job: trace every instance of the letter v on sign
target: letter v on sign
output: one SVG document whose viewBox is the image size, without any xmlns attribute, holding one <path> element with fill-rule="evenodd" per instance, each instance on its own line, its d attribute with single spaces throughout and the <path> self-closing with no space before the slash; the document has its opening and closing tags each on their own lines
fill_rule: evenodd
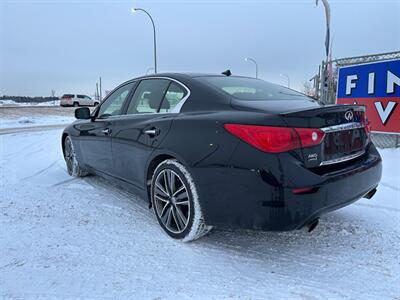
<svg viewBox="0 0 400 300">
<path fill-rule="evenodd" d="M 389 121 L 390 117 L 394 111 L 396 106 L 397 106 L 397 103 L 393 101 L 389 101 L 386 107 L 387 108 L 383 108 L 382 102 L 375 102 L 374 104 L 380 118 L 384 126 Z"/>
</svg>

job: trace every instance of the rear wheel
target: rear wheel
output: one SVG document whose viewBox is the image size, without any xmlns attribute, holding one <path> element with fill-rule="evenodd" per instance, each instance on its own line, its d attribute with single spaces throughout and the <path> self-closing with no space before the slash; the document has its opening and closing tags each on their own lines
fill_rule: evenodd
<svg viewBox="0 0 400 300">
<path fill-rule="evenodd" d="M 64 158 L 66 162 L 68 174 L 71 176 L 80 177 L 86 176 L 88 173 L 81 168 L 77 159 L 73 144 L 71 138 L 67 136 L 64 141 Z"/>
<path fill-rule="evenodd" d="M 213 227 L 207 226 L 204 221 L 198 196 L 196 186 L 188 170 L 182 164 L 175 160 L 165 160 L 157 167 L 152 177 L 151 192 L 152 205 L 158 221 L 160 225 L 167 234 L 173 238 L 186 242 L 198 239 L 209 232 Z"/>
</svg>

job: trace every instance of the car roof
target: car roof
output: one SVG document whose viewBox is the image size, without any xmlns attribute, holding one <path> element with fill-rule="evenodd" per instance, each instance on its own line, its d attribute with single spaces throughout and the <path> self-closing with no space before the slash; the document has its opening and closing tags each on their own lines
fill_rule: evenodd
<svg viewBox="0 0 400 300">
<path fill-rule="evenodd" d="M 135 79 L 149 78 L 154 77 L 169 77 L 174 78 L 178 77 L 181 78 L 183 77 L 190 78 L 200 77 L 217 76 L 221 77 L 225 76 L 220 74 L 204 73 L 182 73 L 172 72 L 168 72 L 166 73 L 161 73 L 144 75 L 136 78 Z"/>
<path fill-rule="evenodd" d="M 145 75 L 129 80 L 132 81 L 149 78 L 165 77 L 174 79 L 179 80 L 191 80 L 202 77 L 219 77 L 224 78 L 222 77 L 243 78 L 247 78 L 256 79 L 253 77 L 234 75 L 228 76 L 220 74 L 212 73 L 182 73 L 173 72 L 169 73 L 161 73 Z"/>
</svg>

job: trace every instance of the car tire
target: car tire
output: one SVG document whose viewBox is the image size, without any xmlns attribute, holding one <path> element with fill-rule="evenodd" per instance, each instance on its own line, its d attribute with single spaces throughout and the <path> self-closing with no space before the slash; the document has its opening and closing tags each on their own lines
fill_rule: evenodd
<svg viewBox="0 0 400 300">
<path fill-rule="evenodd" d="M 64 141 L 64 145 L 63 150 L 64 154 L 64 158 L 66 162 L 68 174 L 71 176 L 78 177 L 82 177 L 88 175 L 88 172 L 83 169 L 80 165 L 76 155 L 72 140 L 69 135 L 67 136 Z"/>
<path fill-rule="evenodd" d="M 78 107 L 79 105 L 79 103 L 78 102 L 74 102 L 73 105 L 74 107 Z"/>
<path fill-rule="evenodd" d="M 186 242 L 195 240 L 207 234 L 213 227 L 205 224 L 197 191 L 196 185 L 188 169 L 182 164 L 176 160 L 169 159 L 160 163 L 154 171 L 151 182 L 151 199 L 154 212 L 161 227 L 170 237 Z"/>
</svg>

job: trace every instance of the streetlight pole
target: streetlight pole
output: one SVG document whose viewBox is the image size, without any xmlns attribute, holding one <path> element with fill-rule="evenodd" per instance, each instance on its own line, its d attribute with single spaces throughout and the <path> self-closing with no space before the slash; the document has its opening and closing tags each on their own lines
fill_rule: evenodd
<svg viewBox="0 0 400 300">
<path fill-rule="evenodd" d="M 284 74 L 280 74 L 281 77 L 285 77 L 287 79 L 288 87 L 289 89 L 290 87 L 290 77 L 288 75 Z"/>
<path fill-rule="evenodd" d="M 156 30 L 154 21 L 152 17 L 146 10 L 139 8 L 133 8 L 132 7 L 131 12 L 134 13 L 138 11 L 141 11 L 145 13 L 150 19 L 153 27 L 153 35 L 154 53 L 154 65 L 155 75 L 157 72 L 157 56 L 156 39 Z"/>
<path fill-rule="evenodd" d="M 255 77 L 257 80 L 258 76 L 258 65 L 256 61 L 254 59 L 250 58 L 245 58 L 246 63 L 247 62 L 250 61 L 254 63 L 255 65 L 256 76 Z"/>
</svg>

